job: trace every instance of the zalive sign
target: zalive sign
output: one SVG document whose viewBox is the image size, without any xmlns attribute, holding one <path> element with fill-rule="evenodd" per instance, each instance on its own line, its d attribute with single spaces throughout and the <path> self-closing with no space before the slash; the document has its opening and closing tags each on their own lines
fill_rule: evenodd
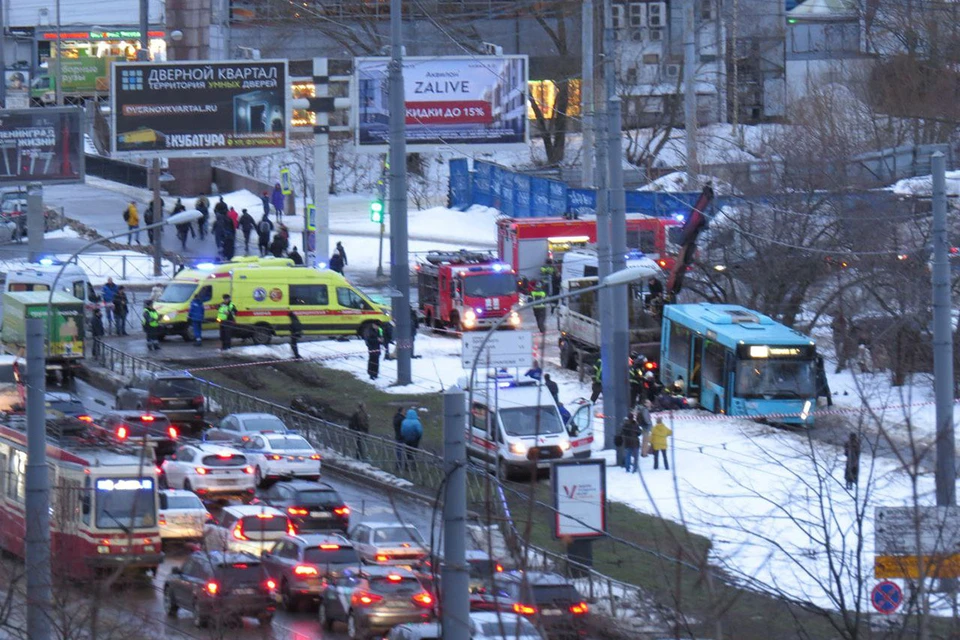
<svg viewBox="0 0 960 640">
<path fill-rule="evenodd" d="M 84 159 L 82 133 L 82 111 L 77 107 L 13 110 L 0 110 L 0 184 L 9 183 L 23 184 L 27 182 L 57 183 L 80 182 L 84 180 Z"/>
<path fill-rule="evenodd" d="M 532 362 L 533 345 L 532 332 L 519 330 L 512 331 L 474 332 L 464 332 L 462 336 L 462 350 L 461 361 L 464 369 L 472 369 L 476 363 L 476 367 L 505 367 L 512 368 L 529 367 Z M 489 339 L 483 344 L 485 337 Z"/>
<path fill-rule="evenodd" d="M 553 463 L 551 473 L 554 498 L 555 520 L 554 534 L 556 538 L 578 538 L 603 537 L 606 532 L 606 488 L 605 459 L 600 459 L 560 461 Z"/>
<path fill-rule="evenodd" d="M 112 68 L 112 128 L 111 147 L 114 155 L 180 157 L 264 154 L 286 148 L 289 128 L 287 66 L 286 60 L 240 60 L 221 62 L 149 62 L 115 63 Z"/>
<path fill-rule="evenodd" d="M 878 507 L 875 511 L 875 577 L 879 579 L 894 578 L 918 579 L 923 578 L 960 578 L 960 511 L 956 507 L 928 506 L 924 507 Z"/>
</svg>

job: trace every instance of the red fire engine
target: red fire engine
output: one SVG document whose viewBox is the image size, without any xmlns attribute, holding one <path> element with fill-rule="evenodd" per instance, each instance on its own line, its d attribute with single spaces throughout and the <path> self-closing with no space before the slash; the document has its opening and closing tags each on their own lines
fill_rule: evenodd
<svg viewBox="0 0 960 640">
<path fill-rule="evenodd" d="M 574 220 L 558 217 L 540 218 L 499 218 L 498 223 L 498 248 L 500 259 L 509 264 L 521 275 L 533 279 L 540 278 L 540 268 L 550 257 L 556 261 L 570 249 L 584 247 L 597 242 L 595 219 Z M 673 269 L 678 249 L 668 239 L 668 229 L 681 226 L 681 222 L 672 219 L 633 214 L 626 218 L 627 232 L 626 244 L 628 249 L 638 249 L 657 261 L 660 267 L 667 270 Z"/>
<path fill-rule="evenodd" d="M 419 308 L 427 325 L 437 328 L 447 326 L 459 331 L 489 328 L 507 313 L 511 315 L 505 326 L 518 329 L 520 322 L 519 315 L 512 309 L 519 301 L 516 274 L 509 266 L 498 261 L 491 253 L 461 250 L 456 252 L 430 251 L 416 266 L 419 296 Z"/>
</svg>

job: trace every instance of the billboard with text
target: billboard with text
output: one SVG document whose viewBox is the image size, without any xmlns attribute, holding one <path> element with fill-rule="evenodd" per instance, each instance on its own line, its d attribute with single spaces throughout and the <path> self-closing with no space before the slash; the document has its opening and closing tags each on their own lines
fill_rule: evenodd
<svg viewBox="0 0 960 640">
<path fill-rule="evenodd" d="M 471 57 L 410 57 L 402 59 L 406 115 L 406 143 L 411 146 L 428 146 L 496 145 L 499 149 L 506 145 L 525 145 L 529 138 L 526 110 L 527 88 L 527 56 L 475 56 Z M 380 151 L 387 145 L 389 136 L 389 58 L 358 58 L 355 65 L 357 78 L 355 99 L 357 140 L 358 147 Z"/>
<path fill-rule="evenodd" d="M 13 110 L 0 110 L 0 184 L 13 183 L 21 185 L 31 182 L 54 183 L 80 182 L 84 181 L 84 162 L 81 111 L 78 107 Z"/>
<path fill-rule="evenodd" d="M 273 152 L 286 148 L 289 128 L 287 66 L 286 60 L 245 60 L 209 62 L 149 62 L 117 63 L 112 66 L 112 153 L 119 156 L 157 156 L 174 157 L 244 155 Z"/>
</svg>

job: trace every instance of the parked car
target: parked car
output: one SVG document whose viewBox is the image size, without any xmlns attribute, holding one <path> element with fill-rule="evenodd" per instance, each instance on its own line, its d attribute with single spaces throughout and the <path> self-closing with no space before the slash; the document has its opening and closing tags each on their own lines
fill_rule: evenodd
<svg viewBox="0 0 960 640">
<path fill-rule="evenodd" d="M 347 537 L 354 545 L 364 561 L 371 564 L 396 565 L 415 565 L 428 555 L 429 550 L 420 533 L 414 526 L 393 522 L 365 522 L 352 526 Z"/>
<path fill-rule="evenodd" d="M 109 412 L 92 423 L 101 430 L 102 435 L 121 442 L 139 443 L 145 438 L 154 448 L 155 461 L 161 461 L 176 450 L 179 432 L 171 423 L 167 416 L 161 413 L 155 413 L 138 410 L 122 410 Z"/>
<path fill-rule="evenodd" d="M 514 614 L 480 612 L 482 613 L 470 613 L 469 624 L 469 640 L 543 640 L 542 636 L 530 622 L 521 616 Z M 442 627 L 437 621 L 427 623 L 410 623 L 399 625 L 393 628 L 387 636 L 387 640 L 442 640 Z"/>
<path fill-rule="evenodd" d="M 180 609 L 192 611 L 195 627 L 204 628 L 211 622 L 228 622 L 244 616 L 256 617 L 263 626 L 271 624 L 275 610 L 275 596 L 276 584 L 267 574 L 259 559 L 246 554 L 206 551 L 193 553 L 182 566 L 172 568 L 164 584 L 163 593 L 164 607 L 168 616 L 175 617 Z"/>
<path fill-rule="evenodd" d="M 343 537 L 337 534 L 301 534 L 281 537 L 270 551 L 263 552 L 262 560 L 270 575 L 277 583 L 282 605 L 288 611 L 294 611 L 307 601 L 318 601 L 325 581 L 340 575 L 344 569 L 360 567 L 361 561 L 359 555 L 351 544 Z"/>
<path fill-rule="evenodd" d="M 386 567 L 364 566 L 356 570 L 346 570 L 340 575 L 327 581 L 322 593 L 318 615 L 321 626 L 329 632 L 337 621 L 346 622 L 348 636 L 352 639 L 364 639 L 376 635 L 381 636 L 396 625 L 413 622 L 427 622 L 434 618 L 435 600 L 422 586 L 412 572 L 400 567 Z"/>
<path fill-rule="evenodd" d="M 117 409 L 144 410 L 164 413 L 174 425 L 178 426 L 184 434 L 194 438 L 199 436 L 204 425 L 205 401 L 199 381 L 188 374 L 183 374 L 156 372 L 140 372 L 133 380 L 122 387 L 116 394 L 115 405 Z"/>
<path fill-rule="evenodd" d="M 578 638 L 586 635 L 586 621 L 589 614 L 589 606 L 571 581 L 563 576 L 554 573 L 513 571 L 499 574 L 494 581 L 496 589 L 503 590 L 512 599 L 514 612 L 525 617 L 550 638 Z"/>
<path fill-rule="evenodd" d="M 321 473 L 321 456 L 306 439 L 299 435 L 291 433 L 259 433 L 250 435 L 238 448 L 246 454 L 255 470 L 254 474 L 258 487 L 267 479 L 302 477 L 317 480 Z"/>
<path fill-rule="evenodd" d="M 350 509 L 333 487 L 328 484 L 299 480 L 278 482 L 257 491 L 257 500 L 286 512 L 294 521 L 301 532 L 338 530 L 346 532 L 349 527 Z"/>
<path fill-rule="evenodd" d="M 210 429 L 206 434 L 207 440 L 227 440 L 241 442 L 247 441 L 252 434 L 271 433 L 279 434 L 292 433 L 280 419 L 272 414 L 262 413 L 234 413 L 224 417 L 216 427 Z"/>
<path fill-rule="evenodd" d="M 162 541 L 203 540 L 204 526 L 212 517 L 196 494 L 188 491 L 172 489 L 158 491 L 158 497 L 159 501 L 158 522 Z"/>
<path fill-rule="evenodd" d="M 272 549 L 276 541 L 287 535 L 294 535 L 296 531 L 293 523 L 285 514 L 271 507 L 263 505 L 237 505 L 223 507 L 218 521 L 207 524 L 204 530 L 205 548 L 226 551 L 251 553 L 259 558 L 264 551 Z"/>
<path fill-rule="evenodd" d="M 201 497 L 213 498 L 222 497 L 238 497 L 245 500 L 251 500 L 255 492 L 252 466 L 249 465 L 245 455 L 232 448 L 203 443 L 187 443 L 179 446 L 173 456 L 166 458 L 161 465 L 161 480 L 168 488 L 180 488 L 197 493 Z"/>
</svg>

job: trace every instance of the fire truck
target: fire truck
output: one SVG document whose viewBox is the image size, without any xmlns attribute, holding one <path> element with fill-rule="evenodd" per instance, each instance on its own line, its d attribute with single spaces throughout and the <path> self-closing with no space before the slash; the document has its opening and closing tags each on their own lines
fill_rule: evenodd
<svg viewBox="0 0 960 640">
<path fill-rule="evenodd" d="M 551 257 L 558 264 L 565 253 L 573 249 L 583 248 L 597 243 L 595 218 L 581 220 L 558 217 L 534 218 L 504 218 L 498 219 L 498 250 L 501 261 L 511 265 L 519 275 L 534 279 L 539 278 L 541 266 Z M 662 269 L 672 270 L 679 249 L 671 242 L 668 231 L 679 228 L 682 223 L 676 219 L 654 217 L 638 214 L 631 214 L 626 217 L 627 232 L 626 243 L 628 249 L 641 251 L 655 260 Z"/>
<path fill-rule="evenodd" d="M 492 327 L 503 316 L 509 314 L 505 328 L 519 328 L 520 318 L 514 307 L 519 301 L 516 273 L 507 265 L 497 260 L 491 253 L 462 250 L 452 252 L 430 251 L 416 265 L 420 313 L 424 318 L 427 325 L 435 328 L 450 327 L 460 332 Z"/>
</svg>

